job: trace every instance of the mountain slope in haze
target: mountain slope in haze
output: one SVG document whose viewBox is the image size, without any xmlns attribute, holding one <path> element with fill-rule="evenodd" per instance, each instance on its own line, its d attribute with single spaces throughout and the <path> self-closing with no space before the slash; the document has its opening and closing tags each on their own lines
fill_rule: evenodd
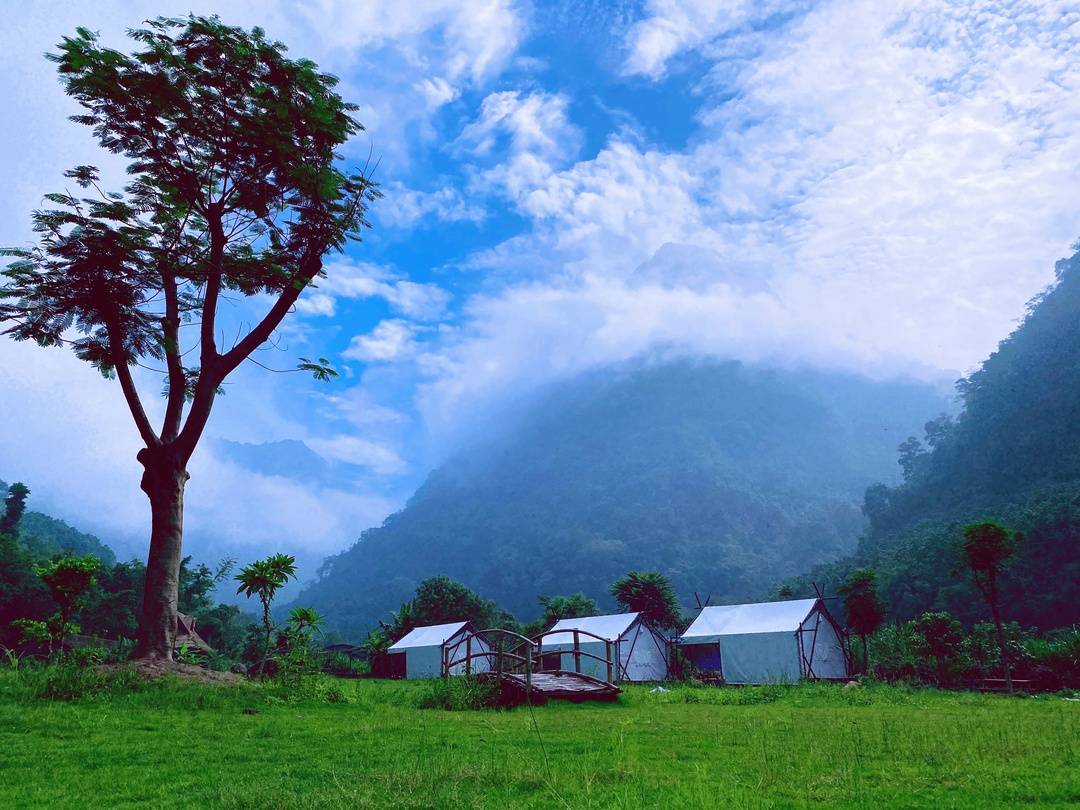
<svg viewBox="0 0 1080 810">
<path fill-rule="evenodd" d="M 62 551 L 69 551 L 77 555 L 92 555 L 107 565 L 112 566 L 116 561 L 113 551 L 96 536 L 79 531 L 62 520 L 28 509 L 23 515 L 19 525 L 19 540 L 35 559 L 45 558 Z M 0 480 L 0 513 L 3 513 L 3 501 L 8 495 L 8 485 Z"/>
<path fill-rule="evenodd" d="M 637 364 L 590 374 L 551 390 L 499 437 L 460 455 L 436 469 L 403 510 L 368 532 L 351 549 L 329 560 L 297 602 L 315 606 L 343 633 L 359 635 L 397 608 L 426 576 L 446 573 L 525 619 L 537 613 L 536 597 L 582 591 L 611 608 L 608 584 L 633 568 L 654 568 L 669 573 L 683 602 L 691 604 L 694 590 L 720 599 L 755 596 L 780 578 L 850 552 L 865 523 L 859 507 L 867 484 L 893 474 L 898 441 L 949 404 L 931 387 L 913 383 L 878 383 L 842 375 L 754 368 L 735 363 L 685 361 L 659 365 Z"/>
<path fill-rule="evenodd" d="M 908 618 L 926 610 L 948 610 L 966 621 L 986 620 L 985 606 L 963 570 L 958 551 L 964 525 L 979 520 L 996 519 L 1026 534 L 1004 579 L 1002 597 L 1007 618 L 1046 629 L 1080 623 L 1080 253 L 1057 264 L 1057 281 L 1030 304 L 1025 320 L 972 375 L 958 384 L 964 407 L 954 422 L 937 425 L 921 447 L 913 444 L 906 455 L 910 473 L 903 485 L 869 489 L 866 503 L 870 524 L 854 558 L 814 572 L 813 577 L 835 586 L 856 565 L 877 568 L 890 607 L 898 618 Z"/>
</svg>

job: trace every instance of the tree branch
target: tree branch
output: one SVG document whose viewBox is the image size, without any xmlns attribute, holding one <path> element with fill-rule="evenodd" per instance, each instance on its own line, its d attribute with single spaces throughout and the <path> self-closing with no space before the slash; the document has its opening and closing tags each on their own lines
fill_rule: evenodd
<svg viewBox="0 0 1080 810">
<path fill-rule="evenodd" d="M 161 432 L 162 441 L 168 443 L 174 440 L 180 431 L 183 408 L 186 392 L 186 381 L 182 364 L 179 341 L 179 333 L 180 319 L 176 278 L 169 270 L 163 267 L 162 274 L 166 305 L 166 311 L 162 322 L 165 358 L 167 362 L 169 385 L 169 391 L 165 415 Z"/>
<path fill-rule="evenodd" d="M 301 293 L 318 274 L 322 266 L 321 251 L 310 253 L 301 263 L 302 270 L 295 276 L 292 284 L 284 290 L 271 308 L 257 325 L 227 353 L 222 356 L 223 371 L 226 375 L 237 367 L 256 349 L 269 339 L 285 317 L 290 311 Z"/>
<path fill-rule="evenodd" d="M 223 259 L 226 242 L 226 238 L 223 230 L 220 211 L 215 210 L 209 213 L 207 218 L 210 234 L 210 254 L 208 262 L 208 271 L 202 309 L 203 311 L 201 329 L 201 367 L 206 369 L 213 365 L 218 356 L 214 334 L 217 304 L 220 293 L 223 270 Z"/>
<path fill-rule="evenodd" d="M 127 354 L 123 348 L 122 333 L 118 318 L 109 316 L 106 325 L 113 365 L 129 408 L 140 434 L 146 446 L 152 448 L 160 446 L 161 442 L 153 430 L 144 409 L 129 368 Z"/>
</svg>

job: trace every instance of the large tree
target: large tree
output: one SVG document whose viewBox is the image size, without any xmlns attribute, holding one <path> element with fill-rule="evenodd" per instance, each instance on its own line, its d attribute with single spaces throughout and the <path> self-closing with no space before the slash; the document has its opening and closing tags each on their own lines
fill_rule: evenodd
<svg viewBox="0 0 1080 810">
<path fill-rule="evenodd" d="M 40 239 L 35 247 L 5 251 L 15 258 L 0 289 L 0 321 L 14 339 L 67 347 L 119 384 L 144 446 L 137 455 L 143 469 L 141 487 L 150 500 L 152 524 L 137 656 L 170 660 L 174 642 L 187 468 L 225 379 L 269 340 L 300 294 L 323 275 L 323 256 L 361 235 L 366 205 L 379 194 L 364 173 L 346 174 L 339 166 L 338 147 L 362 128 L 335 89 L 336 80 L 309 61 L 287 59 L 284 45 L 267 39 L 262 30 L 228 27 L 212 16 L 157 20 L 129 33 L 139 49 L 129 55 L 101 46 L 96 35 L 81 27 L 52 54 L 65 89 L 86 111 L 73 119 L 91 128 L 103 148 L 126 157 L 131 179 L 122 193 L 104 190 L 95 167 L 79 166 L 65 173 L 91 196 L 78 198 L 67 192 L 47 195 L 54 208 L 35 212 L 33 222 Z M 133 367 L 163 365 L 165 405 L 157 428 L 141 397 Z M 244 317 L 225 324 L 222 300 L 256 296 L 271 303 L 246 326 Z M 301 360 L 298 367 L 325 379 L 333 373 L 326 362 Z"/>
</svg>

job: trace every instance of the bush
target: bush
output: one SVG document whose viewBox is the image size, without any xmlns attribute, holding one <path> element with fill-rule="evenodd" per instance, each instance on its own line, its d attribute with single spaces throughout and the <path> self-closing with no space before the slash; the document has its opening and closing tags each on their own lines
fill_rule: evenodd
<svg viewBox="0 0 1080 810">
<path fill-rule="evenodd" d="M 32 694 L 36 697 L 50 700 L 69 701 L 96 697 L 100 695 L 136 691 L 144 687 L 145 683 L 133 669 L 105 671 L 95 668 L 80 666 L 69 661 L 58 665 L 44 667 L 26 672 L 26 676 L 32 679 L 30 684 Z"/>
<path fill-rule="evenodd" d="M 66 661 L 73 666 L 86 668 L 89 667 L 94 667 L 105 663 L 109 656 L 109 650 L 103 646 L 97 645 L 73 648 L 66 654 Z"/>
<path fill-rule="evenodd" d="M 421 698 L 419 705 L 423 709 L 441 709 L 451 711 L 472 710 L 501 706 L 501 690 L 498 682 L 494 680 L 483 680 L 470 676 L 462 676 L 434 681 L 428 694 Z"/>
</svg>

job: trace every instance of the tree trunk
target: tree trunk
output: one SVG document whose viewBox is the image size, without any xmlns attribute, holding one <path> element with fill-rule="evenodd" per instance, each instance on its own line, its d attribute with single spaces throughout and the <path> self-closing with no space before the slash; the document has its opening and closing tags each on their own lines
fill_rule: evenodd
<svg viewBox="0 0 1080 810">
<path fill-rule="evenodd" d="M 1010 693 L 1014 692 L 1011 671 L 1011 667 L 1008 660 L 1006 640 L 996 601 L 991 604 L 991 611 L 996 630 L 1007 691 Z"/>
<path fill-rule="evenodd" d="M 863 633 L 860 637 L 861 638 L 862 650 L 863 666 L 862 668 L 863 674 L 868 674 L 868 652 L 867 635 Z"/>
<path fill-rule="evenodd" d="M 150 499 L 152 523 L 144 596 L 137 643 L 134 654 L 136 658 L 172 660 L 177 626 L 178 585 L 183 533 L 183 494 L 188 475 L 183 464 L 163 451 L 153 452 L 145 448 L 137 455 L 144 468 L 141 487 Z"/>
</svg>

